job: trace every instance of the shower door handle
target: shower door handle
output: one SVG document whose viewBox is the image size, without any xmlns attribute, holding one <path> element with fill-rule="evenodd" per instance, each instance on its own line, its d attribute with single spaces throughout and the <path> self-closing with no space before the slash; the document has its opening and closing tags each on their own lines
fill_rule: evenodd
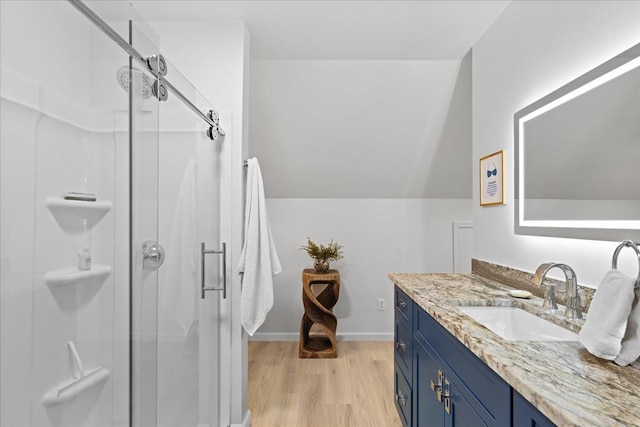
<svg viewBox="0 0 640 427">
<path fill-rule="evenodd" d="M 205 244 L 203 241 L 201 244 L 201 299 L 205 299 L 205 291 L 222 291 L 223 299 L 226 299 L 227 278 L 226 275 L 226 243 L 222 243 L 222 250 L 209 250 L 205 249 Z M 207 287 L 205 284 L 205 254 L 217 254 L 222 255 L 222 287 L 214 287 L 216 286 Z"/>
</svg>

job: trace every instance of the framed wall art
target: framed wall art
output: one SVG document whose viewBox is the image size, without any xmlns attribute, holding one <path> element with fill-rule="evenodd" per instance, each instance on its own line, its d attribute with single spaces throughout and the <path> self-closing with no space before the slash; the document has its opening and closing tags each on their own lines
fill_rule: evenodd
<svg viewBox="0 0 640 427">
<path fill-rule="evenodd" d="M 480 184 L 480 206 L 501 205 L 505 203 L 504 154 L 504 150 L 502 150 L 481 158 L 479 162 Z"/>
</svg>

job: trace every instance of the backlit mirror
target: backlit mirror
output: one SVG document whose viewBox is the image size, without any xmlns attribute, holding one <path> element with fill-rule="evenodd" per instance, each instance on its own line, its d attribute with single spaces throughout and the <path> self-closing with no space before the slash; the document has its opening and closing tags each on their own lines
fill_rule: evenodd
<svg viewBox="0 0 640 427">
<path fill-rule="evenodd" d="M 515 146 L 515 234 L 526 234 L 610 240 L 640 239 L 640 43 L 518 112 L 514 116 Z"/>
</svg>

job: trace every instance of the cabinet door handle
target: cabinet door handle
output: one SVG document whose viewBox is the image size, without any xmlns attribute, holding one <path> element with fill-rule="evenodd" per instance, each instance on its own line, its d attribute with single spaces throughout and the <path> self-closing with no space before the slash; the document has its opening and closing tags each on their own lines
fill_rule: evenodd
<svg viewBox="0 0 640 427">
<path fill-rule="evenodd" d="M 406 308 L 407 304 L 405 301 L 400 299 L 398 302 L 398 306 L 402 309 Z"/>
<path fill-rule="evenodd" d="M 443 390 L 444 404 L 445 410 L 447 414 L 450 414 L 451 399 L 450 388 L 450 384 L 449 382 L 446 378 L 444 381 Z"/>
<path fill-rule="evenodd" d="M 396 399 L 400 405 L 401 404 L 404 407 L 406 407 L 406 398 L 403 396 L 401 391 L 399 390 L 396 394 Z"/>
<path fill-rule="evenodd" d="M 405 353 L 406 353 L 407 347 L 405 343 L 400 339 L 399 342 L 396 343 L 396 348 L 403 351 Z"/>
<path fill-rule="evenodd" d="M 438 374 L 437 383 L 434 383 L 432 379 L 430 382 L 431 390 L 436 392 L 437 401 L 442 402 L 442 392 L 443 380 L 443 376 L 442 372 L 438 369 L 437 374 Z"/>
</svg>

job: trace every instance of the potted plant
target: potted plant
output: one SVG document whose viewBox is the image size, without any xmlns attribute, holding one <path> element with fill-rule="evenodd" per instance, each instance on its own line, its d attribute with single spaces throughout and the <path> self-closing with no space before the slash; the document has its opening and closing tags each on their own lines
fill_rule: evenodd
<svg viewBox="0 0 640 427">
<path fill-rule="evenodd" d="M 314 267 L 316 271 L 322 273 L 327 271 L 330 267 L 329 261 L 336 261 L 343 258 L 342 251 L 342 246 L 337 244 L 333 240 L 326 246 L 314 242 L 307 238 L 307 244 L 299 249 L 305 250 L 310 257 L 314 260 Z"/>
</svg>

